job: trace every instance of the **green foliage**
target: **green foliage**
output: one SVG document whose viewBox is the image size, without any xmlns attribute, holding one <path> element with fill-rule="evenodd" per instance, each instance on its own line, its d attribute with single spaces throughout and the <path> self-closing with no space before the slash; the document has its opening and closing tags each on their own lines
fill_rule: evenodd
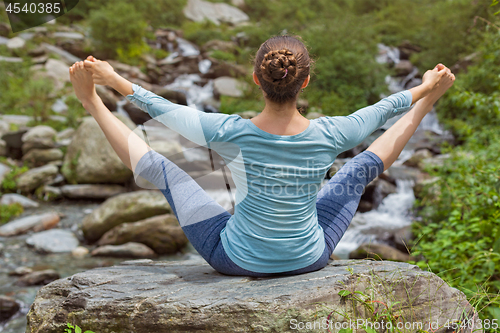
<svg viewBox="0 0 500 333">
<path fill-rule="evenodd" d="M 134 7 L 135 12 L 139 13 L 146 22 L 155 28 L 167 26 L 180 26 L 185 19 L 182 10 L 188 0 L 142 0 L 130 2 Z M 76 7 L 67 14 L 57 19 L 62 23 L 66 24 L 84 19 L 88 19 L 93 10 L 98 10 L 103 7 L 103 2 L 98 0 L 88 0 L 84 1 L 80 1 Z"/>
<path fill-rule="evenodd" d="M 215 50 L 210 53 L 210 56 L 216 59 L 217 59 L 229 62 L 236 62 L 236 58 L 235 54 L 231 52 L 227 52 L 220 50 Z"/>
<path fill-rule="evenodd" d="M 486 126 L 490 128 L 500 128 L 500 33 L 492 32 L 485 35 L 482 49 L 477 50 L 479 54 L 476 59 L 476 64 L 468 67 L 467 73 L 458 75 L 456 82 L 439 105 L 439 109 L 441 121 L 449 126 L 452 131 L 463 140 L 468 139 L 484 146 L 488 145 L 498 135 L 484 130 Z"/>
<path fill-rule="evenodd" d="M 476 59 L 476 64 L 468 67 L 467 72 L 458 74 L 454 87 L 449 91 L 438 105 L 438 111 L 442 122 L 456 135 L 462 146 L 446 150 L 453 155 L 443 166 L 427 170 L 431 176 L 439 178 L 437 182 L 427 185 L 417 203 L 419 213 L 424 222 L 414 224 L 414 231 L 419 241 L 414 250 L 415 255 L 423 255 L 426 259 L 418 263 L 420 267 L 432 270 L 453 286 L 463 291 L 479 310 L 482 318 L 493 318 L 500 319 L 500 274 L 500 138 L 498 134 L 500 126 L 500 62 L 499 58 L 500 34 L 496 31 L 487 33 L 482 37 L 483 43 L 478 50 L 480 54 Z"/>
<path fill-rule="evenodd" d="M 2 88 L 2 94 L 0 100 L 0 108 L 4 114 L 22 114 L 36 117 L 39 121 L 47 119 L 51 111 L 50 106 L 56 98 L 52 92 L 53 86 L 52 81 L 47 78 L 41 78 L 35 79 L 30 71 L 30 61 L 27 60 L 21 63 L 10 63 L 9 66 L 0 66 L 0 85 Z"/>
<path fill-rule="evenodd" d="M 4 192 L 15 192 L 17 189 L 17 185 L 16 180 L 18 176 L 25 172 L 29 170 L 28 166 L 24 165 L 20 167 L 16 165 L 11 165 L 11 168 L 12 167 L 10 172 L 6 174 L 1 184 L 0 189 Z"/>
<path fill-rule="evenodd" d="M 79 120 L 86 115 L 87 115 L 87 111 L 83 108 L 82 104 L 73 93 L 66 98 L 65 103 L 68 107 L 67 117 L 67 121 L 66 125 L 69 127 L 77 128 L 79 124 Z"/>
<path fill-rule="evenodd" d="M 13 218 L 19 216 L 24 210 L 21 204 L 17 203 L 12 203 L 14 204 L 6 205 L 0 205 L 0 225 L 4 224 L 8 222 Z"/>
<path fill-rule="evenodd" d="M 233 33 L 232 31 L 228 31 L 228 26 L 224 24 L 218 26 L 210 21 L 206 20 L 202 22 L 185 21 L 180 28 L 182 29 L 184 38 L 198 45 L 202 45 L 208 41 L 213 39 L 224 40 L 230 40 L 230 38 Z"/>
<path fill-rule="evenodd" d="M 423 207 L 419 214 L 425 218 L 423 223 L 414 223 L 414 231 L 419 241 L 414 250 L 414 255 L 423 255 L 426 260 L 418 263 L 421 268 L 429 268 L 449 283 L 463 291 L 470 298 L 484 292 L 498 296 L 480 300 L 481 307 L 492 301 L 491 309 L 500 306 L 500 274 L 500 203 L 500 139 L 497 137 L 487 148 L 480 149 L 475 145 L 468 144 L 463 147 L 456 148 L 452 158 L 446 161 L 443 167 L 427 170 L 431 176 L 439 177 L 439 181 L 427 186 L 422 197 L 417 204 Z M 489 131 L 488 134 L 495 138 L 495 131 Z M 476 153 L 469 153 L 472 148 L 476 149 Z M 486 316 L 493 314 L 486 312 L 482 314 Z"/>
<path fill-rule="evenodd" d="M 73 333 L 73 329 L 75 330 L 74 333 L 82 333 L 82 329 L 79 326 L 75 325 L 73 326 L 72 324 L 68 323 L 67 324 L 68 328 L 65 329 L 65 333 Z M 83 333 L 94 333 L 93 331 L 87 330 Z"/>
<path fill-rule="evenodd" d="M 147 24 L 143 16 L 131 3 L 120 1 L 109 1 L 98 9 L 92 10 L 90 14 L 89 22 L 91 29 L 91 34 L 95 48 L 102 52 L 108 57 L 114 57 L 119 56 L 121 61 L 129 62 L 138 59 L 143 52 L 147 50 L 147 46 L 144 41 L 146 35 L 145 31 Z"/>
</svg>

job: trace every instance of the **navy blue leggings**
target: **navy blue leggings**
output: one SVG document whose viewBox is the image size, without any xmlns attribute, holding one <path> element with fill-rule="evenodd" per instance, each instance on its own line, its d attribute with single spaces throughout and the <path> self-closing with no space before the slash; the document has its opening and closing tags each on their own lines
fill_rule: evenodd
<svg viewBox="0 0 500 333">
<path fill-rule="evenodd" d="M 284 275 L 294 275 L 318 270 L 326 266 L 330 256 L 347 229 L 357 209 L 361 197 L 367 184 L 384 171 L 383 163 L 377 155 L 369 151 L 365 151 L 357 155 L 342 167 L 318 192 L 316 205 L 317 209 L 318 222 L 324 231 L 325 243 L 325 249 L 321 257 L 314 263 L 306 267 L 296 270 L 278 273 L 264 273 L 249 271 L 238 266 L 228 257 L 222 245 L 220 233 L 225 226 L 231 215 L 208 195 L 190 176 L 162 155 L 152 150 L 143 156 L 136 166 L 135 173 L 152 183 L 164 194 L 188 239 L 201 256 L 218 272 L 228 275 L 239 275 L 257 277 L 264 277 Z"/>
</svg>

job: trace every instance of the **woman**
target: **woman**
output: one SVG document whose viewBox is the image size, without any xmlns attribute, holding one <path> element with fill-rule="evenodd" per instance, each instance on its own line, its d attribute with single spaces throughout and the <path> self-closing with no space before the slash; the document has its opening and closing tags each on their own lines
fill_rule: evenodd
<svg viewBox="0 0 500 333">
<path fill-rule="evenodd" d="M 125 165 L 160 189 L 167 199 L 183 230 L 194 247 L 213 268 L 224 274 L 260 277 L 299 274 L 323 268 L 348 226 L 357 208 L 364 187 L 395 161 L 424 116 L 454 82 L 454 76 L 449 69 L 440 64 L 425 73 L 420 86 L 394 94 L 373 105 L 362 109 L 346 117 L 323 117 L 309 121 L 296 110 L 296 101 L 301 90 L 309 84 L 311 62 L 306 47 L 297 37 L 279 36 L 271 38 L 262 44 L 255 57 L 253 79 L 263 92 L 266 106 L 259 115 L 250 120 L 234 115 L 207 113 L 172 103 L 119 76 L 108 63 L 90 57 L 83 62 L 75 63 L 70 69 L 70 76 L 77 96 L 85 108 L 98 122 L 112 146 Z M 166 158 L 152 150 L 143 140 L 109 112 L 95 92 L 94 83 L 111 86 L 147 113 L 195 143 L 213 149 L 223 157 L 231 173 L 237 189 L 234 216 L 229 213 L 207 195 L 188 175 Z M 320 191 L 320 184 L 338 154 L 357 145 L 390 118 L 409 110 L 416 103 L 414 107 L 371 145 L 368 149 L 343 166 Z"/>
</svg>

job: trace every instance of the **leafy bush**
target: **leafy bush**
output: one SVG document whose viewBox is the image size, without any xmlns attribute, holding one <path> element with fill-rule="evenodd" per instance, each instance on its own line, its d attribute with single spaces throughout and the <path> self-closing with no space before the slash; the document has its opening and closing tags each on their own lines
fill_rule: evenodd
<svg viewBox="0 0 500 333">
<path fill-rule="evenodd" d="M 16 180 L 18 176 L 30 169 L 26 166 L 19 167 L 16 165 L 11 165 L 12 168 L 10 172 L 6 174 L 1 184 L 0 189 L 4 192 L 15 192 L 17 188 L 17 185 Z"/>
<path fill-rule="evenodd" d="M 468 146 L 456 148 L 451 159 L 446 161 L 445 165 L 435 170 L 428 170 L 431 176 L 439 177 L 439 181 L 427 186 L 418 204 L 423 207 L 419 214 L 424 218 L 424 223 L 414 223 L 414 231 L 419 241 L 414 251 L 414 255 L 423 255 L 426 260 L 418 263 L 421 268 L 428 268 L 437 274 L 450 284 L 462 290 L 469 298 L 478 301 L 476 295 L 485 293 L 498 294 L 496 298 L 480 300 L 478 309 L 494 301 L 482 315 L 498 318 L 499 313 L 495 311 L 500 305 L 500 228 L 500 161 L 500 140 L 498 136 L 489 146 L 471 153 Z M 494 131 L 488 133 L 494 136 Z"/>
<path fill-rule="evenodd" d="M 24 210 L 22 205 L 18 203 L 12 203 L 14 204 L 6 205 L 0 205 L 0 225 L 4 224 L 8 222 L 13 218 L 19 216 Z"/>
<path fill-rule="evenodd" d="M 146 33 L 147 24 L 143 16 L 131 3 L 120 1 L 110 1 L 98 9 L 92 10 L 90 14 L 89 22 L 91 29 L 91 34 L 95 48 L 104 53 L 105 57 L 112 57 L 121 56 L 121 61 L 128 62 L 138 58 L 143 52 L 147 50 L 147 45 L 144 40 Z"/>
<path fill-rule="evenodd" d="M 428 268 L 436 273 L 453 286 L 463 291 L 481 309 L 485 308 L 480 314 L 482 318 L 500 318 L 500 138 L 498 134 L 500 127 L 500 62 L 499 57 L 500 33 L 485 33 L 480 53 L 475 65 L 468 67 L 467 72 L 458 75 L 454 86 L 438 105 L 438 112 L 442 122 L 452 131 L 464 145 L 447 151 L 452 153 L 452 158 L 441 167 L 427 170 L 431 176 L 438 177 L 438 181 L 425 187 L 422 195 L 416 203 L 423 221 L 414 225 L 414 231 L 419 240 L 414 253 L 423 255 L 426 260 L 418 263 L 422 268 Z"/>
</svg>

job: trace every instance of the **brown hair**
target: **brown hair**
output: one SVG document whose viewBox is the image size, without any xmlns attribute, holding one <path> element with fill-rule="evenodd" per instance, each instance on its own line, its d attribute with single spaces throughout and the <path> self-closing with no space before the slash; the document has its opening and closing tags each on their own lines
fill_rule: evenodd
<svg viewBox="0 0 500 333">
<path fill-rule="evenodd" d="M 261 45 L 254 59 L 254 71 L 267 98 L 272 101 L 278 103 L 284 103 L 295 99 L 301 88 L 304 81 L 310 73 L 313 61 L 310 57 L 306 47 L 299 36 L 288 36 L 284 35 L 270 38 Z"/>
</svg>

